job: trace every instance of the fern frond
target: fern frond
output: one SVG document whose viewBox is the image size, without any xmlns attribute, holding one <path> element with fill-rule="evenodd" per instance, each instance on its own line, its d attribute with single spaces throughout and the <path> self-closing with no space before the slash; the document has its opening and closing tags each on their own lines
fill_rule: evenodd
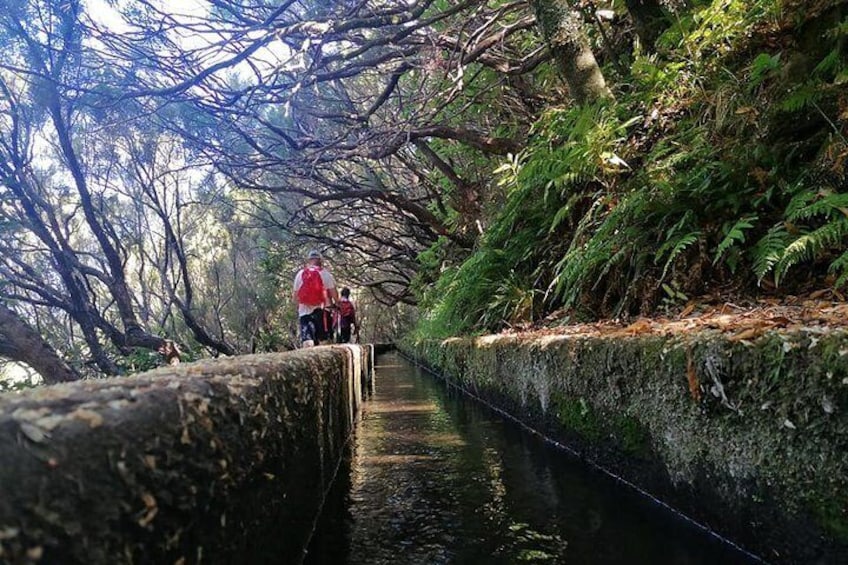
<svg viewBox="0 0 848 565">
<path fill-rule="evenodd" d="M 759 283 L 774 267 L 780 260 L 784 253 L 788 244 L 790 237 L 783 223 L 781 223 L 770 229 L 757 243 L 752 250 L 753 260 L 753 269 Z"/>
<path fill-rule="evenodd" d="M 569 218 L 573 210 L 574 205 L 583 198 L 583 194 L 573 194 L 557 212 L 552 220 L 548 230 L 549 234 L 557 230 L 564 221 Z"/>
<path fill-rule="evenodd" d="M 793 198 L 786 210 L 786 216 L 787 220 L 792 221 L 807 220 L 812 218 L 821 216 L 830 217 L 837 215 L 845 215 L 848 208 L 848 193 L 833 193 L 827 194 L 822 197 L 821 193 L 814 193 L 806 191 Z"/>
<path fill-rule="evenodd" d="M 816 66 L 812 72 L 817 76 L 822 76 L 836 71 L 842 66 L 842 57 L 840 52 L 840 48 L 835 48 L 828 53 Z"/>
<path fill-rule="evenodd" d="M 654 261 L 656 265 L 677 245 L 681 238 L 690 235 L 697 230 L 692 229 L 694 226 L 694 215 L 691 210 L 687 210 L 665 233 L 665 240 L 656 251 Z M 668 219 L 673 219 L 674 215 L 672 210 L 661 212 L 659 223 L 660 227 Z"/>
<path fill-rule="evenodd" d="M 848 281 L 848 251 L 846 251 L 830 264 L 828 271 L 833 274 L 839 276 L 833 284 L 834 288 L 839 288 L 845 286 Z"/>
<path fill-rule="evenodd" d="M 760 53 L 753 61 L 751 66 L 749 82 L 749 86 L 752 90 L 759 85 L 773 72 L 780 68 L 780 52 L 772 56 L 766 53 Z"/>
<path fill-rule="evenodd" d="M 788 112 L 796 112 L 813 105 L 821 96 L 821 91 L 816 84 L 808 83 L 797 88 L 779 103 L 779 108 Z"/>
<path fill-rule="evenodd" d="M 551 180 L 549 185 L 560 190 L 570 187 L 583 182 L 589 178 L 585 173 L 585 171 L 569 171 Z"/>
<path fill-rule="evenodd" d="M 661 279 L 664 279 L 670 266 L 679 255 L 693 244 L 698 241 L 702 235 L 702 231 L 695 231 L 686 234 L 673 241 L 666 242 L 661 249 L 669 249 L 669 244 L 673 243 L 663 268 Z M 657 254 L 657 259 L 661 258 L 659 251 Z"/>
<path fill-rule="evenodd" d="M 713 265 L 717 264 L 727 252 L 737 244 L 745 242 L 745 231 L 754 228 L 753 222 L 757 222 L 758 216 L 747 216 L 738 220 L 727 232 L 725 236 L 716 249 L 716 253 L 713 261 Z"/>
<path fill-rule="evenodd" d="M 622 248 L 610 255 L 610 256 L 603 264 L 591 288 L 593 292 L 599 287 L 612 268 L 624 258 L 630 250 L 626 248 Z"/>
<path fill-rule="evenodd" d="M 582 291 L 593 286 L 591 281 L 597 284 L 598 273 L 608 272 L 612 266 L 626 258 L 628 253 L 622 252 L 625 247 L 629 252 L 638 241 L 630 236 L 631 232 L 628 228 L 634 217 L 644 217 L 646 200 L 642 193 L 623 200 L 609 212 L 607 207 L 608 201 L 602 191 L 594 195 L 594 202 L 578 223 L 566 252 L 554 268 L 555 276 L 546 294 L 555 291 L 567 308 L 578 302 Z"/>
<path fill-rule="evenodd" d="M 812 260 L 819 256 L 822 251 L 842 244 L 848 232 L 848 218 L 842 218 L 826 224 L 813 231 L 798 237 L 787 246 L 783 255 L 775 267 L 775 281 L 778 285 L 780 280 L 790 268 L 800 263 Z"/>
</svg>

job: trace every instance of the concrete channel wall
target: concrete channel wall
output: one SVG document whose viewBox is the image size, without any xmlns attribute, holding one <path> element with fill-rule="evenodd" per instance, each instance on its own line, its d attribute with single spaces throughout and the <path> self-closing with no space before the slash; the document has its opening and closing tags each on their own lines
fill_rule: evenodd
<svg viewBox="0 0 848 565">
<path fill-rule="evenodd" d="M 0 396 L 0 563 L 300 563 L 326 493 L 346 447 L 372 367 L 373 352 L 369 346 L 331 346 L 289 353 L 242 356 L 165 368 L 129 377 L 86 381 Z"/>
<path fill-rule="evenodd" d="M 620 476 L 774 563 L 848 563 L 848 333 L 803 331 L 790 334 L 772 333 L 751 342 L 732 340 L 718 332 L 707 331 L 683 336 L 583 337 L 554 336 L 536 337 L 499 336 L 401 343 L 399 348 L 459 387 L 501 409 L 545 435 L 575 449 L 579 455 Z"/>
</svg>

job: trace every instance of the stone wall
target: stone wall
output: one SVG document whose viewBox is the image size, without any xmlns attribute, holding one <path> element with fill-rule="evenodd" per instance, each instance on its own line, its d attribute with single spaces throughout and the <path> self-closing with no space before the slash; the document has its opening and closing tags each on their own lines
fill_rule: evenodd
<svg viewBox="0 0 848 565">
<path fill-rule="evenodd" d="M 333 346 L 289 353 L 242 356 L 169 367 L 129 377 L 79 382 L 0 396 L 0 562 L 97 563 L 300 562 L 326 492 L 343 455 L 372 368 L 370 347 Z"/>
<path fill-rule="evenodd" d="M 400 349 L 438 372 L 451 383 L 495 405 L 544 434 L 573 448 L 583 457 L 628 480 L 771 561 L 814 563 L 848 562 L 848 336 L 845 332 L 771 333 L 752 342 L 731 340 L 715 331 L 682 336 L 586 337 L 562 336 L 530 337 L 500 336 L 403 343 Z"/>
</svg>

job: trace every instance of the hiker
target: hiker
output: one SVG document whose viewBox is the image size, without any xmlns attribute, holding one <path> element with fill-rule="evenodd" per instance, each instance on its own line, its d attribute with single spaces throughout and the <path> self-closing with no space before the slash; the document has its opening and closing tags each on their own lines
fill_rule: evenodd
<svg viewBox="0 0 848 565">
<path fill-rule="evenodd" d="M 164 359 L 168 365 L 178 365 L 181 361 L 182 352 L 176 342 L 166 339 L 162 343 L 158 348 L 157 351 Z"/>
<path fill-rule="evenodd" d="M 294 277 L 293 298 L 297 304 L 300 330 L 300 338 L 302 347 L 309 347 L 317 345 L 326 338 L 330 330 L 330 323 L 325 314 L 324 308 L 338 303 L 339 297 L 336 287 L 334 278 L 330 272 L 322 268 L 322 257 L 320 251 L 312 250 L 308 252 L 306 264 Z"/>
<path fill-rule="evenodd" d="M 350 300 L 350 289 L 346 287 L 341 290 L 341 298 L 338 304 L 338 314 L 337 319 L 338 331 L 338 343 L 351 343 L 351 336 L 352 328 L 356 328 L 354 334 L 356 339 L 355 342 L 359 343 L 359 325 L 356 319 L 356 314 L 354 305 Z"/>
</svg>

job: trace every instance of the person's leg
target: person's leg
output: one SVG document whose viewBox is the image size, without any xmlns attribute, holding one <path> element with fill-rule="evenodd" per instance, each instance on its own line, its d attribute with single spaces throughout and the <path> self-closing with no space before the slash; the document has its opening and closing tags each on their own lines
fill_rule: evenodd
<svg viewBox="0 0 848 565">
<path fill-rule="evenodd" d="M 317 344 L 316 335 L 316 330 L 312 314 L 308 315 L 300 316 L 299 320 L 300 330 L 301 347 L 310 347 Z"/>
<path fill-rule="evenodd" d="M 350 343 L 351 333 L 351 326 L 346 327 L 342 326 L 340 332 L 340 338 L 339 343 Z"/>
<path fill-rule="evenodd" d="M 318 345 L 326 339 L 325 322 L 325 311 L 321 308 L 314 310 L 311 316 L 314 329 L 314 344 Z"/>
</svg>

